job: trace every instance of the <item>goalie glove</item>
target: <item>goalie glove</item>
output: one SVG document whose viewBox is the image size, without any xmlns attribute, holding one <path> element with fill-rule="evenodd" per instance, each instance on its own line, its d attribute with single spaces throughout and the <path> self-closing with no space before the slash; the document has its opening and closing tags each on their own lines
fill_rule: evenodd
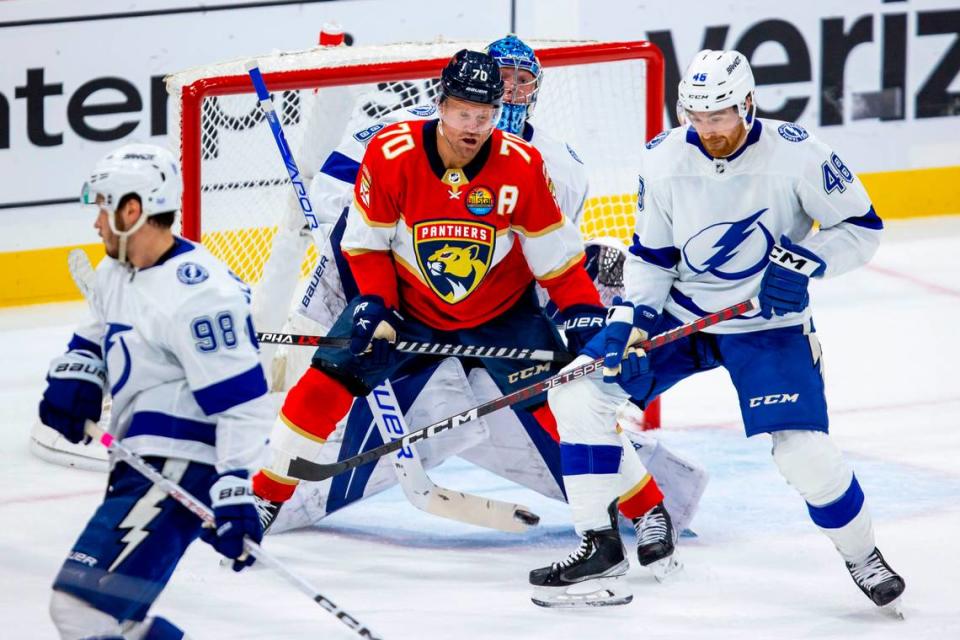
<svg viewBox="0 0 960 640">
<path fill-rule="evenodd" d="M 644 305 L 636 306 L 628 301 L 624 301 L 619 297 L 615 297 L 608 311 L 604 336 L 604 353 L 603 380 L 608 383 L 625 383 L 649 372 L 649 364 L 644 349 L 634 346 L 647 339 L 658 319 L 658 314 L 653 308 Z"/>
</svg>

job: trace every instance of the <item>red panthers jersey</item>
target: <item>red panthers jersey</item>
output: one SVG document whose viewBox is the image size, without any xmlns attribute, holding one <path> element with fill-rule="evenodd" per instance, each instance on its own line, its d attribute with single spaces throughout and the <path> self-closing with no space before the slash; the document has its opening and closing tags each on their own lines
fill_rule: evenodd
<svg viewBox="0 0 960 640">
<path fill-rule="evenodd" d="M 399 122 L 384 128 L 368 145 L 355 186 L 354 204 L 348 215 L 341 246 L 362 294 L 382 296 L 384 302 L 441 331 L 478 326 L 504 312 L 517 302 L 535 279 L 545 288 L 561 311 L 574 304 L 600 305 L 598 294 L 583 267 L 583 247 L 578 231 L 560 210 L 552 193 L 552 185 L 539 152 L 521 138 L 496 129 L 471 162 L 463 168 L 446 169 L 437 150 L 438 120 Z"/>
</svg>

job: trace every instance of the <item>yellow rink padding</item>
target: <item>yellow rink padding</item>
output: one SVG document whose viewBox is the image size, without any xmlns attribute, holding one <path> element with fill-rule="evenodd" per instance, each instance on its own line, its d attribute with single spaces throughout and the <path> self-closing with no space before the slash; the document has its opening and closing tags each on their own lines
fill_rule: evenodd
<svg viewBox="0 0 960 640">
<path fill-rule="evenodd" d="M 940 168 L 861 174 L 877 213 L 883 220 L 938 215 L 960 214 L 960 166 Z M 80 295 L 70 278 L 67 267 L 67 255 L 74 246 L 0 253 L 0 271 L 4 276 L 0 285 L 0 307 L 79 299 Z M 235 273 L 247 282 L 256 283 L 261 277 L 266 254 L 276 232 L 276 227 L 260 227 L 204 234 L 203 243 L 217 256 L 226 260 Z M 600 236 L 616 237 L 625 242 L 629 241 L 634 225 L 635 193 L 591 197 L 587 200 L 581 227 L 584 237 L 588 239 Z M 301 276 L 308 276 L 318 254 L 312 244 L 301 266 Z M 102 245 L 82 245 L 95 265 L 104 255 Z"/>
<path fill-rule="evenodd" d="M 69 246 L 13 252 L 0 252 L 0 273 L 2 277 L 0 288 L 0 306 L 12 306 L 81 299 L 81 295 L 69 274 L 67 256 L 77 246 Z M 81 245 L 93 264 L 97 264 L 105 254 L 102 244 Z"/>
</svg>

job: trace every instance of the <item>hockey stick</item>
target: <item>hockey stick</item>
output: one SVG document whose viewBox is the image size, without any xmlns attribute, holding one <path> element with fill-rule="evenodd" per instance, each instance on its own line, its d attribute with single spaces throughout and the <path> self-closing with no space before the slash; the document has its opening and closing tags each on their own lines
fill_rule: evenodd
<svg viewBox="0 0 960 640">
<path fill-rule="evenodd" d="M 259 105 L 271 129 L 281 157 L 286 167 L 299 204 L 319 251 L 321 251 L 327 239 L 321 230 L 302 179 L 300 171 L 289 147 L 266 85 L 256 61 L 248 61 L 245 66 L 257 94 Z M 417 480 L 421 490 L 428 483 L 437 493 L 441 488 L 430 481 L 418 457 L 406 463 L 408 474 L 398 473 L 398 480 L 408 497 L 418 489 L 409 484 Z M 474 505 L 482 504 L 485 500 L 477 496 L 469 496 L 469 501 Z M 437 501 L 431 499 L 426 506 L 437 506 Z M 456 493 L 443 488 L 445 494 L 456 495 Z"/>
<path fill-rule="evenodd" d="M 603 367 L 603 357 L 558 373 L 551 377 L 472 408 L 460 414 L 454 415 L 420 429 L 398 439 L 337 463 L 321 464 L 299 457 L 290 461 L 286 475 L 308 481 L 320 481 L 377 459 L 394 451 L 452 429 L 501 409 L 529 399 L 549 390 L 582 378 Z M 665 332 L 637 345 L 647 352 L 698 332 L 708 327 L 759 308 L 759 303 L 755 298 L 731 306 Z"/>
<path fill-rule="evenodd" d="M 398 341 L 394 347 L 400 352 L 442 356 L 452 356 L 544 361 L 566 364 L 573 360 L 574 356 L 568 352 L 540 349 L 436 343 L 411 341 Z M 349 346 L 350 339 L 346 338 L 284 333 L 259 332 L 255 335 L 261 343 L 311 347 L 327 346 L 345 348 Z"/>
<path fill-rule="evenodd" d="M 208 506 L 171 480 L 165 477 L 156 469 L 110 434 L 91 421 L 87 421 L 85 429 L 86 434 L 109 449 L 117 458 L 121 459 L 152 482 L 169 496 L 203 521 L 206 526 L 215 526 L 214 514 Z M 362 637 L 378 640 L 383 640 L 380 636 L 375 635 L 371 630 L 319 592 L 302 577 L 293 572 L 254 541 L 244 538 L 244 550 L 258 560 L 272 568 L 323 608 Z"/>
<path fill-rule="evenodd" d="M 324 230 L 329 227 L 321 228 L 311 202 L 299 168 L 292 154 L 273 104 L 271 97 L 256 61 L 250 60 L 245 65 L 258 98 L 258 103 L 271 129 L 281 158 L 286 168 L 299 205 L 318 251 L 322 253 L 328 238 Z"/>
<path fill-rule="evenodd" d="M 414 447 L 402 447 L 392 461 L 402 488 L 409 501 L 420 510 L 449 519 L 507 532 L 521 533 L 539 522 L 539 517 L 524 506 L 452 490 L 436 485 L 425 472 L 418 453 Z M 390 381 L 386 380 L 375 388 L 367 397 L 371 411 L 385 443 L 404 436 L 408 430 Z"/>
</svg>

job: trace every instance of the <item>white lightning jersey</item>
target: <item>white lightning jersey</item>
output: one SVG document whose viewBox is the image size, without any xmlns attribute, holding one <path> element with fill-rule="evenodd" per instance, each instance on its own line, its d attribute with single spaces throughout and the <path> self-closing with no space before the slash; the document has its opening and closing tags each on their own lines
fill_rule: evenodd
<svg viewBox="0 0 960 640">
<path fill-rule="evenodd" d="M 90 306 L 95 320 L 78 330 L 70 346 L 102 351 L 108 372 L 108 390 L 112 396 L 110 432 L 140 455 L 174 457 L 215 465 L 219 471 L 255 467 L 275 416 L 254 340 L 249 305 L 250 289 L 204 248 L 177 237 L 175 247 L 155 266 L 133 272 L 115 259 L 104 258 L 98 268 Z"/>
<path fill-rule="evenodd" d="M 861 182 L 836 153 L 796 124 L 758 118 L 743 147 L 727 159 L 710 158 L 692 127 L 682 126 L 661 134 L 646 146 L 640 174 L 635 235 L 625 267 L 625 290 L 630 301 L 666 311 L 685 322 L 756 296 L 771 249 L 784 235 L 816 254 L 826 265 L 824 277 L 835 276 L 867 263 L 879 244 L 882 225 Z M 734 333 L 801 324 L 810 319 L 809 306 L 804 312 L 765 319 L 757 313 L 719 324 L 706 331 L 718 333 Z M 819 231 L 811 233 L 815 222 L 819 223 Z"/>
<path fill-rule="evenodd" d="M 405 109 L 397 110 L 379 120 L 364 118 L 352 120 L 343 139 L 311 181 L 310 194 L 311 201 L 325 222 L 335 223 L 341 212 L 353 202 L 353 187 L 367 144 L 384 127 L 395 122 L 410 120 L 424 120 L 437 118 L 437 108 L 432 103 Z M 578 226 L 588 189 L 587 173 L 583 164 L 570 146 L 546 134 L 528 122 L 525 126 L 522 137 L 540 152 L 556 190 L 556 195 L 561 211 Z"/>
</svg>

